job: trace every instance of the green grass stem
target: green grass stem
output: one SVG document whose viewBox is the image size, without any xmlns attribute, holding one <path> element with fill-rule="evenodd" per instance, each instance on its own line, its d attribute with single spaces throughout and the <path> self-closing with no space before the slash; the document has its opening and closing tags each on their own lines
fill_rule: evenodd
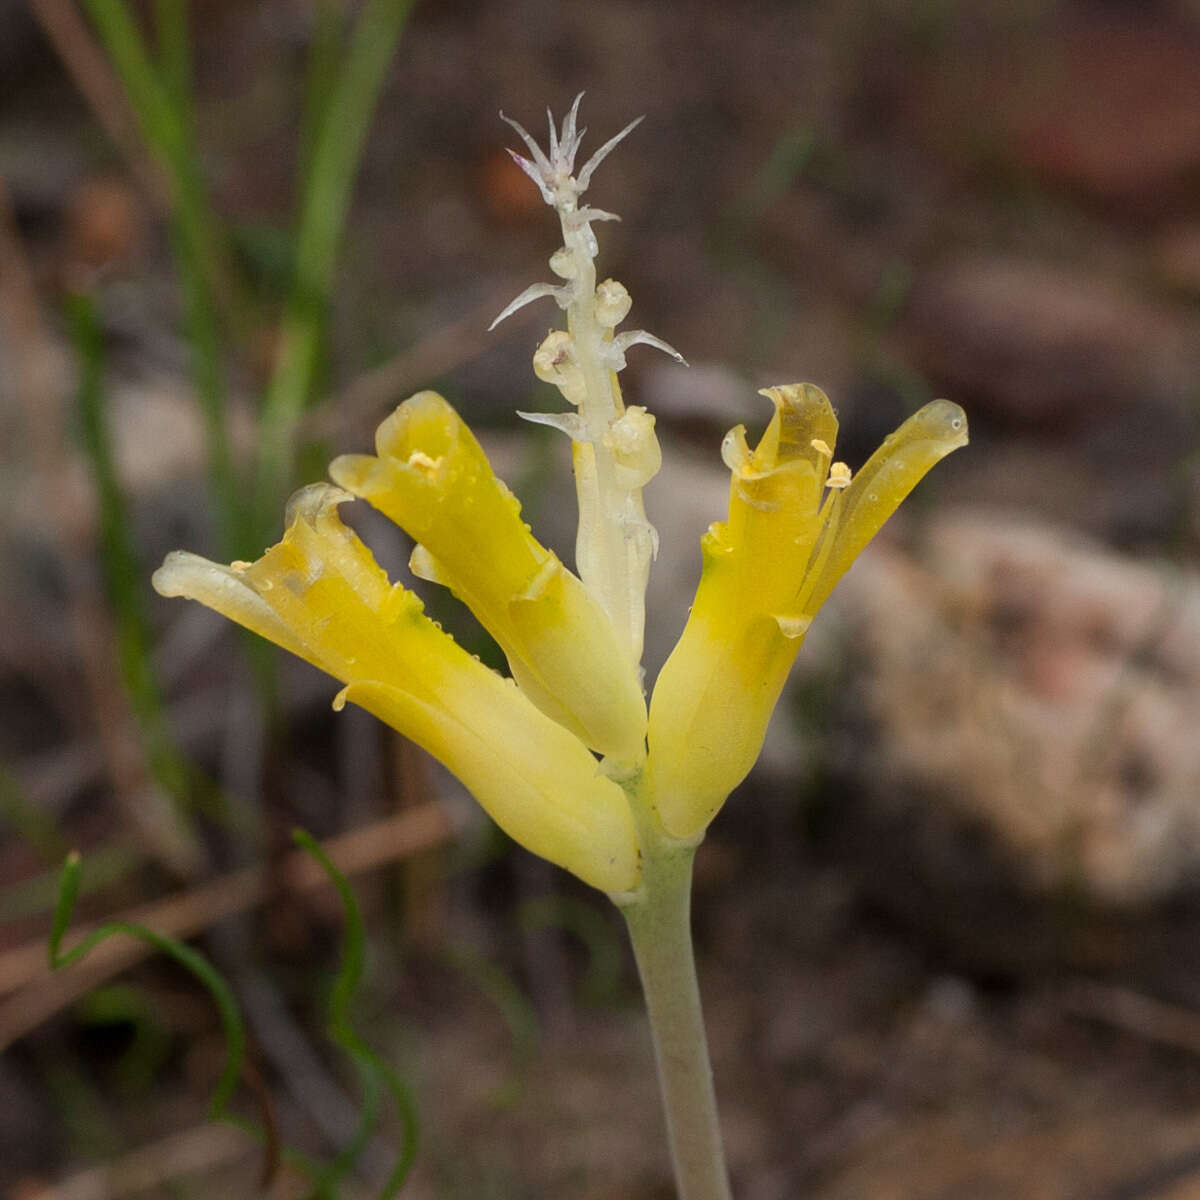
<svg viewBox="0 0 1200 1200">
<path fill-rule="evenodd" d="M 108 601 L 112 613 L 120 672 L 141 736 L 150 771 L 174 803 L 174 818 L 181 824 L 180 835 L 191 840 L 185 817 L 191 810 L 196 781 L 192 767 L 173 743 L 166 705 L 153 674 L 151 655 L 152 637 L 144 606 L 145 572 L 134 547 L 130 516 L 115 465 L 108 424 L 104 372 L 105 360 L 102 333 L 93 297 L 82 292 L 67 295 L 66 310 L 71 338 L 79 364 L 78 419 L 82 445 L 91 470 L 98 503 L 100 555 Z"/>
<path fill-rule="evenodd" d="M 187 12 L 184 0 L 160 0 L 156 10 L 164 63 L 160 77 L 124 0 L 84 0 L 85 6 L 135 112 L 147 143 L 168 182 L 171 201 L 170 233 L 173 253 L 182 288 L 193 383 L 204 414 L 210 487 L 225 551 L 231 556 L 250 552 L 249 537 L 235 467 L 229 424 L 223 366 L 223 346 L 215 294 L 218 266 L 224 260 L 207 196 L 192 129 L 190 95 L 190 57 L 187 45 Z"/>
<path fill-rule="evenodd" d="M 313 1195 L 325 1194 L 353 1167 L 363 1150 L 377 1120 L 381 1097 L 385 1089 L 392 1097 L 401 1121 L 401 1152 L 380 1193 L 381 1200 L 389 1200 L 399 1192 L 415 1160 L 419 1131 L 416 1107 L 406 1083 L 361 1039 L 351 1019 L 351 1008 L 363 980 L 366 934 L 362 915 L 347 879 L 335 866 L 318 842 L 304 830 L 295 830 L 292 837 L 325 871 L 339 894 L 345 916 L 342 962 L 331 991 L 328 1009 L 328 1028 L 331 1039 L 349 1056 L 357 1069 L 363 1091 L 363 1110 L 357 1134 L 319 1178 Z"/>
<path fill-rule="evenodd" d="M 412 0 L 368 0 L 351 34 L 340 75 L 332 86 L 323 80 L 313 86 L 329 95 L 317 129 L 303 184 L 296 247 L 295 273 L 280 331 L 278 355 L 264 400 L 260 428 L 260 454 L 254 508 L 260 528 L 272 529 L 278 520 L 277 509 L 290 479 L 296 425 L 313 392 L 320 360 L 336 259 L 366 136 L 390 62 L 412 6 Z M 317 53 L 324 56 L 323 40 L 318 38 Z"/>
<path fill-rule="evenodd" d="M 71 950 L 63 951 L 62 942 L 71 921 L 80 890 L 80 856 L 73 851 L 65 861 L 48 944 L 48 956 L 52 970 L 59 970 L 80 962 L 100 943 L 114 936 L 125 935 L 147 943 L 185 968 L 206 988 L 216 1005 L 226 1044 L 226 1061 L 211 1102 L 211 1112 L 214 1119 L 224 1116 L 239 1080 L 245 1051 L 245 1029 L 236 1000 L 228 984 L 203 955 L 181 942 L 139 924 L 123 921 L 107 922 L 96 928 Z"/>
</svg>

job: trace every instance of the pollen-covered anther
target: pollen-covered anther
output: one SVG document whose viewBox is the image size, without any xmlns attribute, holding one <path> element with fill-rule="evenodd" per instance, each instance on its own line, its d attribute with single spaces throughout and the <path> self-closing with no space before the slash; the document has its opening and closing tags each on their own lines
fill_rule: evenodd
<svg viewBox="0 0 1200 1200">
<path fill-rule="evenodd" d="M 843 462 L 834 462 L 830 468 L 826 483 L 826 487 L 833 489 L 844 489 L 850 485 L 852 478 L 850 468 Z"/>
<path fill-rule="evenodd" d="M 832 458 L 832 449 L 822 438 L 813 438 L 810 443 L 811 448 L 827 458 Z"/>
<path fill-rule="evenodd" d="M 408 465 L 415 467 L 426 473 L 434 473 L 438 468 L 443 460 L 440 456 L 436 458 L 432 457 L 420 449 L 414 449 L 410 454 L 407 460 Z"/>
<path fill-rule="evenodd" d="M 721 458 L 728 469 L 737 476 L 744 476 L 750 474 L 752 455 L 747 442 L 745 425 L 738 425 L 726 433 L 721 446 Z"/>
<path fill-rule="evenodd" d="M 595 296 L 595 316 L 597 321 L 603 328 L 612 329 L 623 321 L 631 309 L 632 301 L 629 293 L 623 284 L 613 279 L 607 279 L 597 286 Z"/>
<path fill-rule="evenodd" d="M 531 155 L 531 160 L 509 149 L 513 160 L 537 185 L 546 203 L 565 213 L 574 210 L 578 197 L 587 189 L 594 171 L 607 156 L 640 121 L 639 117 L 602 145 L 576 173 L 575 160 L 586 130 L 577 126 L 578 109 L 583 94 L 579 93 L 562 123 L 561 131 L 555 129 L 553 119 L 549 112 L 549 155 L 545 152 L 520 124 L 501 113 L 501 118 L 514 129 Z M 599 214 L 589 219 L 606 219 Z"/>
</svg>

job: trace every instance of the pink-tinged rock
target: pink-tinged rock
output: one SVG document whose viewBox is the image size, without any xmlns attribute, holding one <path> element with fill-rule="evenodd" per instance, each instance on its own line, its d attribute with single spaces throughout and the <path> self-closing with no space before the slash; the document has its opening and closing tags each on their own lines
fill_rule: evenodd
<svg viewBox="0 0 1200 1200">
<path fill-rule="evenodd" d="M 863 800 L 858 816 L 877 829 L 889 828 L 912 893 L 923 892 L 958 937 L 1022 936 L 1020 920 L 997 897 L 1023 897 L 1046 917 L 1057 900 L 1069 896 L 1077 911 L 1133 912 L 1194 892 L 1200 871 L 1200 574 L 1170 564 L 1128 560 L 1070 535 L 987 513 L 940 516 L 928 526 L 924 566 L 882 552 L 866 558 L 844 583 L 842 599 L 861 658 L 860 688 L 852 700 L 869 748 L 848 764 Z M 987 914 L 964 929 L 959 924 L 978 909 Z M 1056 932 L 1042 923 L 1029 944 Z"/>
</svg>

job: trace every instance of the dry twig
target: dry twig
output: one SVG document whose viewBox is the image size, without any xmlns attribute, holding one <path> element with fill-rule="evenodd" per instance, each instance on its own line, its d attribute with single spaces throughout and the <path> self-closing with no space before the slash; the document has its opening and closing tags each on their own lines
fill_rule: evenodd
<svg viewBox="0 0 1200 1200">
<path fill-rule="evenodd" d="M 1183 1050 L 1200 1056 L 1200 1012 L 1161 1001 L 1127 988 L 1081 980 L 1064 989 L 1059 998 L 1061 1007 L 1074 1015 L 1104 1023 L 1150 1042 Z"/>
<path fill-rule="evenodd" d="M 84 963 L 55 975 L 49 970 L 45 942 L 35 941 L 0 954 L 0 994 L 11 993 L 0 1005 L 0 1050 L 102 981 L 153 953 L 153 949 L 141 941 L 114 938 L 99 945 Z M 289 854 L 271 876 L 279 885 L 272 891 L 265 868 L 258 866 L 241 869 L 172 897 L 117 914 L 116 919 L 141 924 L 170 937 L 186 939 L 223 920 L 265 902 L 276 895 L 310 892 L 329 884 L 327 876 L 307 854 L 298 851 Z M 429 803 L 329 840 L 324 846 L 330 858 L 342 873 L 352 876 L 407 857 L 445 842 L 454 834 L 454 824 L 441 804 Z M 81 924 L 76 931 L 81 937 L 96 925 Z"/>
<path fill-rule="evenodd" d="M 207 1124 L 167 1136 L 156 1142 L 140 1147 L 109 1164 L 83 1170 L 54 1185 L 33 1192 L 28 1200 L 113 1200 L 117 1197 L 128 1197 L 162 1187 L 187 1174 L 210 1171 L 239 1161 L 260 1150 L 247 1134 L 228 1125 Z"/>
</svg>

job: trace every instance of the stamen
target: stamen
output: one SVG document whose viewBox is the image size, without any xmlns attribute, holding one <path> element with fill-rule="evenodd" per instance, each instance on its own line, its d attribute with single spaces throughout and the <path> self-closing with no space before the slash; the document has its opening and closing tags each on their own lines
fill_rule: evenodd
<svg viewBox="0 0 1200 1200">
<path fill-rule="evenodd" d="M 442 457 L 434 458 L 419 449 L 414 449 L 410 454 L 407 460 L 407 464 L 428 473 L 436 471 L 442 461 Z"/>
<path fill-rule="evenodd" d="M 794 600 L 795 611 L 803 616 L 807 604 L 815 589 L 821 574 L 830 556 L 839 529 L 845 492 L 838 488 L 830 492 L 818 515 L 818 520 L 821 531 L 803 575 L 801 586 Z"/>
<path fill-rule="evenodd" d="M 828 477 L 826 481 L 826 487 L 832 489 L 843 489 L 849 486 L 851 482 L 851 472 L 848 466 L 843 462 L 834 462 L 830 468 Z"/>
</svg>

